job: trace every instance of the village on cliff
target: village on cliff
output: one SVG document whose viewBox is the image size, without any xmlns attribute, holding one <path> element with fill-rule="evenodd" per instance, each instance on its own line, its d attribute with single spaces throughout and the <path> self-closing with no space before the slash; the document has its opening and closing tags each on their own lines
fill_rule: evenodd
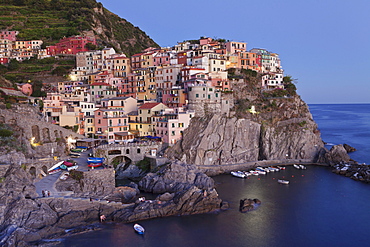
<svg viewBox="0 0 370 247">
<path fill-rule="evenodd" d="M 6 65 L 12 58 L 21 61 L 35 57 L 42 59 L 48 57 L 75 57 L 76 66 L 67 77 L 66 81 L 55 82 L 44 91 L 48 94 L 42 99 L 42 113 L 44 121 L 64 127 L 70 127 L 80 134 L 90 138 L 96 138 L 111 143 L 119 143 L 131 141 L 136 137 L 150 137 L 172 145 L 181 139 L 183 132 L 188 126 L 192 117 L 203 115 L 206 104 L 214 113 L 225 113 L 234 105 L 229 96 L 233 89 L 232 83 L 241 79 L 230 73 L 231 69 L 247 70 L 261 75 L 258 88 L 262 90 L 284 89 L 283 71 L 278 54 L 255 48 L 247 51 L 247 43 L 230 41 L 205 37 L 199 39 L 180 42 L 176 46 L 165 48 L 149 48 L 128 58 L 125 54 L 119 54 L 112 48 L 104 48 L 100 50 L 91 50 L 87 48 L 96 47 L 95 37 L 85 36 L 74 36 L 61 39 L 59 43 L 42 49 L 42 40 L 21 41 L 17 40 L 18 31 L 0 31 L 0 63 Z M 33 82 L 18 84 L 18 91 L 10 88 L 0 88 L 2 95 L 15 96 L 31 96 Z"/>
</svg>

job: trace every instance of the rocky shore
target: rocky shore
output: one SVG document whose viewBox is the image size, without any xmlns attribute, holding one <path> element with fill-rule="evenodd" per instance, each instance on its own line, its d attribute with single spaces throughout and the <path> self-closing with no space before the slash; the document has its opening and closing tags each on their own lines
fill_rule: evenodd
<svg viewBox="0 0 370 247">
<path fill-rule="evenodd" d="M 352 162 L 336 164 L 332 167 L 334 168 L 332 171 L 337 174 L 352 178 L 352 179 L 363 182 L 370 183 L 370 166 L 365 164 L 358 164 L 357 162 L 351 161 Z"/>
<path fill-rule="evenodd" d="M 106 198 L 117 196 L 118 190 L 130 190 L 132 197 L 122 198 L 119 202 L 75 197 L 65 198 L 61 197 L 57 198 L 50 197 L 40 198 L 36 192 L 32 177 L 18 165 L 11 165 L 6 172 L 0 187 L 0 246 L 23 246 L 38 245 L 42 239 L 54 239 L 72 233 L 94 228 L 94 224 L 99 223 L 100 216 L 105 215 L 105 221 L 125 222 L 126 223 L 145 219 L 177 215 L 186 215 L 212 212 L 227 208 L 227 204 L 220 199 L 214 187 L 213 179 L 203 174 L 193 166 L 178 162 L 173 162 L 153 173 L 148 174 L 139 185 L 141 190 L 161 193 L 153 200 L 137 200 L 131 203 L 122 203 L 123 201 L 135 198 L 137 190 L 131 187 L 114 189 Z M 105 190 L 98 190 L 99 194 Z M 79 194 L 84 192 L 80 189 Z"/>
</svg>

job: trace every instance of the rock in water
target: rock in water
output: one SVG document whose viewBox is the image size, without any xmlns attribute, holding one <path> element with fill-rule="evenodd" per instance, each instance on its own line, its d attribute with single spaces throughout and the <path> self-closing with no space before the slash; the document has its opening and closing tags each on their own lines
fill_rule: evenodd
<svg viewBox="0 0 370 247">
<path fill-rule="evenodd" d="M 344 145 L 334 145 L 330 150 L 330 151 L 325 154 L 326 163 L 330 165 L 333 165 L 344 162 L 344 163 L 348 163 L 350 160 L 350 158 L 347 152 L 343 146 Z"/>
<path fill-rule="evenodd" d="M 240 200 L 240 206 L 239 208 L 240 212 L 244 213 L 250 211 L 254 209 L 259 205 L 261 204 L 261 201 L 258 199 L 244 199 Z"/>
<path fill-rule="evenodd" d="M 346 153 L 348 153 L 356 151 L 356 148 L 353 147 L 347 144 L 343 144 L 344 149 L 348 152 Z"/>
</svg>

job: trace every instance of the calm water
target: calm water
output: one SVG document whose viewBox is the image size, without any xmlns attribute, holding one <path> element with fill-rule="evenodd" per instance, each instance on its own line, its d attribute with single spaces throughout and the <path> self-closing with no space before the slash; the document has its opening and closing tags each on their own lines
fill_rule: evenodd
<svg viewBox="0 0 370 247">
<path fill-rule="evenodd" d="M 174 246 L 179 247 L 202 246 L 368 246 L 370 239 L 369 231 L 370 219 L 370 185 L 362 183 L 331 173 L 328 168 L 309 166 L 307 170 L 297 170 L 292 167 L 278 173 L 246 179 L 235 178 L 230 175 L 222 175 L 214 177 L 220 197 L 230 203 L 230 209 L 218 214 L 208 214 L 180 217 L 172 217 L 148 220 L 139 222 L 146 228 L 145 236 L 137 235 L 132 228 L 133 224 L 104 224 L 102 230 L 65 238 L 61 246 Z M 310 109 L 321 131 L 323 140 L 330 144 L 346 143 L 359 149 L 350 156 L 361 162 L 370 163 L 369 141 L 370 133 L 370 105 L 310 105 Z M 256 210 L 243 214 L 238 211 L 239 200 L 245 198 L 258 198 L 263 202 Z M 279 185 L 276 180 L 283 177 L 290 180 L 290 185 Z"/>
</svg>

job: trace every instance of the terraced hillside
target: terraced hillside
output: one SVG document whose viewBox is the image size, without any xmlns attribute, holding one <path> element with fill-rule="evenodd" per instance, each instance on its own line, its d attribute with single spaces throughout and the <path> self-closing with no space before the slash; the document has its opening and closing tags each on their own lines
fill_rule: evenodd
<svg viewBox="0 0 370 247">
<path fill-rule="evenodd" d="M 151 46 L 157 47 L 157 44 L 141 30 L 125 20 L 105 9 L 101 3 L 98 3 L 94 0 L 0 0 L 0 29 L 16 30 L 20 32 L 17 38 L 25 40 L 40 39 L 44 41 L 44 45 L 51 45 L 59 41 L 61 38 L 90 32 L 95 36 L 100 46 L 109 46 L 128 55 L 131 55 Z"/>
</svg>

